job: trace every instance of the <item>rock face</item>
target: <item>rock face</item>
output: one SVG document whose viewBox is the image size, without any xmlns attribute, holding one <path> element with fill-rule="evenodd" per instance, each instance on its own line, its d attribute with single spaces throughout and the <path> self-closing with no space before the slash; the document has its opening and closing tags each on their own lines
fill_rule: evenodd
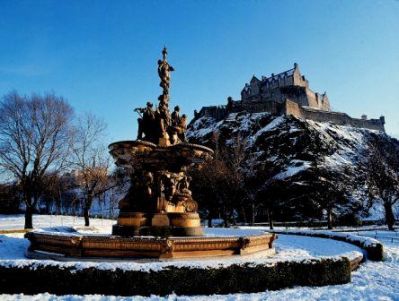
<svg viewBox="0 0 399 301">
<path fill-rule="evenodd" d="M 346 200 L 338 203 L 334 209 L 337 216 L 353 215 L 358 216 L 369 216 L 376 213 L 367 206 L 368 199 L 365 189 L 361 184 L 367 174 L 367 163 L 371 143 L 377 143 L 391 144 L 399 151 L 399 141 L 381 132 L 326 123 L 321 123 L 309 120 L 304 121 L 291 116 L 278 116 L 267 113 L 230 113 L 226 118 L 220 121 L 205 116 L 195 120 L 189 125 L 187 137 L 191 143 L 197 143 L 208 146 L 214 149 L 223 148 L 232 150 L 240 143 L 245 158 L 240 166 L 241 172 L 245 175 L 244 179 L 261 179 L 252 190 L 256 191 L 267 182 L 275 180 L 280 180 L 284 182 L 287 200 L 293 200 L 288 207 L 281 211 L 281 215 L 291 220 L 296 217 L 318 217 L 315 212 L 303 205 L 303 199 L 297 195 L 305 191 L 297 188 L 306 185 L 305 193 L 317 190 L 318 181 L 312 181 L 321 170 L 334 175 L 333 181 L 338 185 L 350 187 Z M 380 218 L 384 216 L 382 212 L 370 218 Z M 309 202 L 308 207 L 313 205 Z"/>
</svg>

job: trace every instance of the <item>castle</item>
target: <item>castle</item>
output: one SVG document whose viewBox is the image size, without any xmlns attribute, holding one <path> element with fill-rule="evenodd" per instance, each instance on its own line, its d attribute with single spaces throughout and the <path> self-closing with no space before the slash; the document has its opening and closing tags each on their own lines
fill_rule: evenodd
<svg viewBox="0 0 399 301">
<path fill-rule="evenodd" d="M 220 120 L 226 117 L 230 113 L 235 113 L 245 111 L 250 113 L 265 112 L 280 115 L 290 115 L 300 119 L 308 119 L 320 122 L 331 122 L 340 125 L 344 125 L 381 131 L 385 131 L 384 127 L 385 121 L 383 115 L 378 119 L 367 119 L 367 115 L 362 115 L 361 118 L 353 118 L 345 113 L 331 111 L 329 99 L 325 92 L 321 94 L 313 91 L 309 88 L 309 83 L 305 76 L 301 74 L 298 64 L 295 63 L 293 68 L 278 74 L 273 74 L 269 77 L 262 76 L 260 80 L 255 76 L 245 85 L 241 92 L 241 100 L 234 100 L 228 96 L 227 105 L 203 107 L 199 112 L 194 111 L 194 120 L 204 116 L 211 117 Z"/>
</svg>

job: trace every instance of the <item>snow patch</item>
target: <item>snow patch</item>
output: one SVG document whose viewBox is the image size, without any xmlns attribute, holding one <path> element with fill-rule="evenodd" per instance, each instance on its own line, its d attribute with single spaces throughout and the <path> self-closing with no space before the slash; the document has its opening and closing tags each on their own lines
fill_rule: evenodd
<svg viewBox="0 0 399 301">
<path fill-rule="evenodd" d="M 298 161 L 300 160 L 293 160 L 290 162 L 296 164 L 293 166 L 287 166 L 285 170 L 281 172 L 274 176 L 275 179 L 282 180 L 293 176 L 301 172 L 306 170 L 311 167 L 311 163 L 303 160 L 301 165 L 298 165 Z"/>
</svg>

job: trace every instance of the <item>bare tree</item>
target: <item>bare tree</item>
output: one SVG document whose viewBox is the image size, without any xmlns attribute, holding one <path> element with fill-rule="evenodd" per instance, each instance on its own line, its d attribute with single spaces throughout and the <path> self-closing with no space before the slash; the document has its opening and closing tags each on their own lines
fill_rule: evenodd
<svg viewBox="0 0 399 301">
<path fill-rule="evenodd" d="M 369 190 L 370 198 L 375 201 L 381 201 L 385 211 L 385 218 L 389 230 L 393 230 L 394 228 L 395 219 L 393 211 L 393 206 L 399 202 L 399 150 L 397 146 L 391 145 L 389 143 L 385 143 L 377 138 L 373 141 L 371 149 L 371 154 L 368 161 L 368 172 L 367 185 Z"/>
<path fill-rule="evenodd" d="M 73 115 L 73 111 L 71 107 L 64 99 L 53 94 L 25 96 L 21 96 L 16 92 L 12 92 L 2 98 L 0 105 L 0 166 L 3 170 L 12 174 L 19 183 L 22 191 L 26 207 L 25 216 L 25 228 L 32 228 L 32 215 L 43 189 L 43 177 L 47 170 L 57 170 L 61 169 L 70 147 L 71 122 Z"/>
<path fill-rule="evenodd" d="M 20 198 L 18 188 L 16 184 L 14 183 L 0 183 L 0 213 L 17 213 L 19 209 L 20 202 Z"/>
<path fill-rule="evenodd" d="M 63 209 L 68 209 L 71 205 L 71 196 L 74 192 L 75 179 L 70 176 L 70 173 L 61 174 L 57 172 L 47 172 L 43 180 L 44 186 L 43 192 L 41 200 L 46 206 L 46 212 L 50 213 L 54 212 L 54 206 L 56 214 L 64 214 Z"/>
<path fill-rule="evenodd" d="M 191 170 L 191 175 L 193 179 L 191 186 L 193 190 L 194 197 L 198 200 L 201 205 L 202 209 L 207 209 L 208 213 L 208 222 L 211 227 L 211 219 L 219 215 L 223 218 L 226 227 L 233 219 L 234 214 L 240 209 L 247 200 L 248 192 L 245 188 L 245 176 L 242 167 L 245 156 L 244 150 L 245 142 L 237 138 L 236 143 L 226 149 L 224 142 L 216 138 L 216 147 L 213 160 L 204 165 L 200 170 Z"/>
<path fill-rule="evenodd" d="M 347 204 L 350 190 L 350 185 L 344 180 L 343 176 L 345 173 L 341 174 L 333 171 L 325 170 L 320 170 L 319 172 L 313 180 L 313 184 L 315 184 L 315 188 L 308 194 L 309 197 L 316 206 L 326 211 L 327 219 L 327 223 L 328 229 L 333 229 L 334 220 L 334 216 L 336 216 L 336 209 Z"/>
<path fill-rule="evenodd" d="M 45 214 L 53 214 L 55 207 L 58 215 L 60 213 L 60 209 L 61 195 L 61 187 L 64 187 L 61 184 L 61 178 L 59 174 L 55 172 L 50 172 L 45 174 L 43 181 L 43 190 L 39 206 L 44 203 L 45 207 Z"/>
<path fill-rule="evenodd" d="M 256 197 L 257 204 L 258 204 L 266 210 L 267 218 L 268 218 L 269 226 L 271 230 L 274 228 L 273 221 L 275 210 L 284 205 L 285 200 L 286 202 L 287 188 L 288 185 L 285 180 L 275 179 L 272 178 L 268 180 L 257 190 Z"/>
<path fill-rule="evenodd" d="M 334 219 L 339 216 L 343 209 L 347 207 L 349 202 L 350 194 L 352 190 L 351 175 L 353 172 L 350 166 L 344 166 L 337 169 L 332 169 L 320 164 L 316 161 L 312 163 L 312 167 L 303 173 L 304 180 L 292 183 L 288 188 L 292 193 L 290 197 L 286 199 L 286 206 L 292 206 L 298 209 L 302 206 L 310 216 L 318 215 L 325 212 L 326 213 L 328 229 L 332 229 L 334 225 Z"/>
<path fill-rule="evenodd" d="M 74 145 L 71 158 L 72 165 L 76 173 L 77 183 L 83 194 L 83 206 L 85 226 L 90 226 L 89 216 L 89 212 L 94 199 L 104 193 L 111 188 L 108 175 L 109 163 L 109 156 L 103 142 L 106 125 L 104 121 L 91 114 L 87 114 L 78 119 L 78 123 L 76 128 Z"/>
<path fill-rule="evenodd" d="M 217 157 L 207 163 L 199 170 L 192 170 L 191 175 L 193 179 L 191 187 L 193 191 L 193 195 L 200 204 L 202 209 L 207 209 L 207 215 L 209 226 L 211 226 L 211 220 L 220 214 L 222 217 L 226 226 L 232 218 L 234 210 L 236 207 L 235 201 L 238 197 L 239 182 L 237 183 L 231 169 L 224 161 Z"/>
</svg>

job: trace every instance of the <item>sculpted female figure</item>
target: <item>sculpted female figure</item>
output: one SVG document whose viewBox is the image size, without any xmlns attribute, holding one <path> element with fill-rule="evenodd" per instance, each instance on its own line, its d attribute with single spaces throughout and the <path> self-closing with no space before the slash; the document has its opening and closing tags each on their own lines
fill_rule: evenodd
<svg viewBox="0 0 399 301">
<path fill-rule="evenodd" d="M 163 89 L 163 94 L 168 96 L 169 92 L 170 80 L 170 72 L 175 70 L 174 69 L 174 68 L 168 64 L 167 59 L 167 51 L 166 47 L 164 47 L 162 52 L 163 58 L 163 60 L 158 60 L 158 74 L 161 80 L 160 85 Z"/>
</svg>

